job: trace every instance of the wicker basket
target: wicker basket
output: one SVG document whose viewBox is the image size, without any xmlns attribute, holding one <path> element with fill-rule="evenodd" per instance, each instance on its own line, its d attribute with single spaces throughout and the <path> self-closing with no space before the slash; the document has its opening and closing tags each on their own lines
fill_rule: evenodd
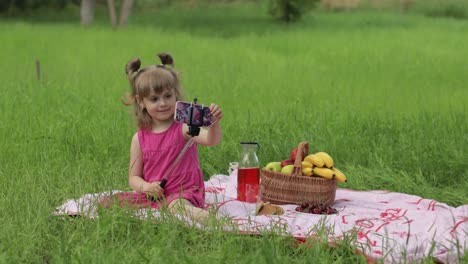
<svg viewBox="0 0 468 264">
<path fill-rule="evenodd" d="M 303 158 L 308 152 L 309 146 L 307 141 L 304 141 L 299 144 L 297 154 L 294 165 L 294 169 L 291 175 L 264 169 L 262 169 L 261 180 L 261 186 L 260 190 L 262 200 L 274 204 L 297 204 L 299 205 L 304 202 L 311 202 L 330 206 L 334 203 L 336 192 L 337 181 L 316 177 L 302 176 L 301 162 Z"/>
</svg>

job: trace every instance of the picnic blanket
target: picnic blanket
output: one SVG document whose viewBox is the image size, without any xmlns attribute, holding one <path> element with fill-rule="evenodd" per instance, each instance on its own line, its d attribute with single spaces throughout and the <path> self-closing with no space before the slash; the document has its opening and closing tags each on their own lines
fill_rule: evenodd
<svg viewBox="0 0 468 264">
<path fill-rule="evenodd" d="M 336 199 L 332 207 L 338 210 L 338 214 L 326 215 L 319 215 L 299 212 L 295 210 L 297 205 L 281 205 L 285 213 L 281 215 L 255 215 L 256 204 L 243 202 L 236 200 L 237 172 L 235 171 L 229 175 L 215 175 L 205 182 L 206 192 L 206 202 L 208 206 L 215 206 L 218 210 L 218 217 L 228 217 L 241 233 L 258 234 L 282 229 L 283 235 L 290 235 L 300 240 L 315 236 L 318 230 L 327 230 L 327 237 L 330 243 L 335 244 L 347 236 L 356 236 L 355 243 L 360 252 L 371 260 L 382 261 L 386 263 L 405 263 L 419 260 L 430 256 L 441 263 L 457 263 L 458 259 L 463 256 L 468 247 L 468 205 L 463 205 L 455 208 L 441 202 L 412 195 L 381 190 L 361 191 L 339 188 L 336 192 Z M 92 218 L 97 216 L 97 203 L 102 199 L 120 191 L 86 194 L 77 199 L 70 199 L 56 209 L 55 214 L 60 215 L 80 215 Z M 147 211 L 141 214 L 142 210 L 154 210 L 154 215 L 158 217 L 158 213 L 155 209 L 147 208 L 134 211 L 136 215 L 148 215 Z"/>
</svg>

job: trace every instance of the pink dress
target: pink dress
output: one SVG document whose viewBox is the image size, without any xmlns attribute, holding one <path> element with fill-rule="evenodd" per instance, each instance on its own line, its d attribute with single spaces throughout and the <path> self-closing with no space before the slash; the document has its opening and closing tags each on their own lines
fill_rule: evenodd
<svg viewBox="0 0 468 264">
<path fill-rule="evenodd" d="M 159 133 L 140 129 L 137 134 L 143 155 L 143 179 L 148 182 L 161 181 L 164 176 L 171 165 L 183 148 L 186 142 L 183 135 L 182 128 L 183 123 L 174 122 L 166 131 Z M 171 203 L 174 199 L 182 198 L 187 200 L 197 207 L 205 208 L 204 182 L 202 173 L 199 164 L 197 144 L 193 143 L 186 151 L 169 176 L 164 190 L 164 194 L 167 204 Z M 154 208 L 160 208 L 162 203 L 149 200 L 145 194 L 135 192 L 119 193 L 121 206 L 143 207 L 150 206 Z"/>
</svg>

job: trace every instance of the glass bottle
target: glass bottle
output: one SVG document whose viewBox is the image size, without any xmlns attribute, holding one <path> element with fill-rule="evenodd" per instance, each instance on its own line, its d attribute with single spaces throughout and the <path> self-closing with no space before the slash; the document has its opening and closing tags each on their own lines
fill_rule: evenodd
<svg viewBox="0 0 468 264">
<path fill-rule="evenodd" d="M 238 166 L 237 179 L 238 184 L 237 193 L 237 200 L 246 202 L 253 203 L 257 202 L 257 198 L 259 191 L 260 178 L 260 174 L 259 161 L 256 152 L 260 145 L 256 142 L 240 142 L 242 147 L 242 151 L 239 162 Z"/>
</svg>

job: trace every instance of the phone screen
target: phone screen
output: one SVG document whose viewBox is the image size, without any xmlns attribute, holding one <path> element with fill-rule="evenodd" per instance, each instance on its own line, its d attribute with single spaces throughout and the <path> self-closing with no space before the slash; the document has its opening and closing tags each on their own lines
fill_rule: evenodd
<svg viewBox="0 0 468 264">
<path fill-rule="evenodd" d="M 212 125 L 212 118 L 210 110 L 208 106 L 205 106 L 188 102 L 184 102 L 178 101 L 176 104 L 176 109 L 174 119 L 178 122 L 182 122 L 188 125 L 202 127 L 206 127 Z M 203 114 L 203 121 L 202 118 L 202 112 Z"/>
</svg>

